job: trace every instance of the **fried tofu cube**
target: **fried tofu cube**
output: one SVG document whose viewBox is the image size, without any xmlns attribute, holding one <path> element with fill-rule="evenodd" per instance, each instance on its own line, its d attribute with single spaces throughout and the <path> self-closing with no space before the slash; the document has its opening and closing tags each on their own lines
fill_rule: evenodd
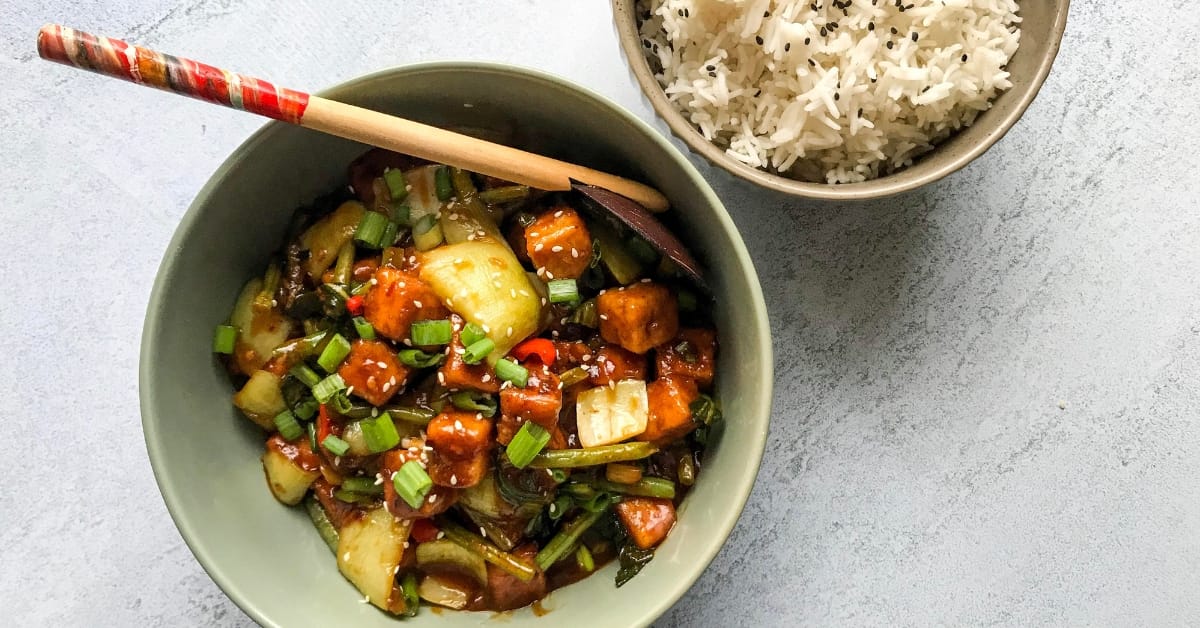
<svg viewBox="0 0 1200 628">
<path fill-rule="evenodd" d="M 647 360 L 645 355 L 640 355 L 626 350 L 616 345 L 608 345 L 600 349 L 587 369 L 589 373 L 589 382 L 596 386 L 605 386 L 612 382 L 629 379 L 646 380 Z"/>
<path fill-rule="evenodd" d="M 401 363 L 386 343 L 376 340 L 359 340 L 352 341 L 350 353 L 337 371 L 348 386 L 353 388 L 353 395 L 360 397 L 375 406 L 383 406 L 397 393 L 402 390 L 411 371 Z"/>
<path fill-rule="evenodd" d="M 444 319 L 450 314 L 430 287 L 415 275 L 391 267 L 379 267 L 373 277 L 375 283 L 364 297 L 364 316 L 372 325 L 376 332 L 394 341 L 402 341 L 409 338 L 411 325 L 414 321 Z"/>
<path fill-rule="evenodd" d="M 489 461 L 490 457 L 486 450 L 464 458 L 455 458 L 441 453 L 436 449 L 429 454 L 426 470 L 432 481 L 436 486 L 448 488 L 467 488 L 477 485 L 487 473 L 490 467 Z"/>
<path fill-rule="evenodd" d="M 690 404 L 699 398 L 699 391 L 694 381 L 689 378 L 681 376 L 670 376 L 651 382 L 647 387 L 649 415 L 645 431 L 637 439 L 661 445 L 665 445 L 690 433 L 697 426 L 692 418 Z"/>
<path fill-rule="evenodd" d="M 512 386 L 506 387 L 500 391 L 500 408 L 502 416 L 516 418 L 518 425 L 526 421 L 531 421 L 549 430 L 557 424 L 562 405 L 562 391 L 559 386 L 559 377 L 545 367 L 531 369 L 527 384 L 523 389 Z"/>
<path fill-rule="evenodd" d="M 428 445 L 445 456 L 453 458 L 468 458 L 490 448 L 493 423 L 490 419 L 480 417 L 478 413 L 453 409 L 447 409 L 432 419 L 426 428 Z"/>
<path fill-rule="evenodd" d="M 525 230 L 526 253 L 536 268 L 545 270 L 546 279 L 579 278 L 589 266 L 592 250 L 592 238 L 581 216 L 573 209 L 565 205 L 555 207 L 537 217 Z"/>
<path fill-rule="evenodd" d="M 666 286 L 651 282 L 640 282 L 623 288 L 605 291 L 597 297 L 597 308 L 600 320 L 600 333 L 605 341 L 617 344 L 634 353 L 643 354 L 655 346 L 668 341 L 678 333 L 679 326 L 677 301 Z"/>
<path fill-rule="evenodd" d="M 468 364 L 464 361 L 462 355 L 465 350 L 461 340 L 460 333 L 465 323 L 461 317 L 454 314 L 451 318 L 453 330 L 453 334 L 446 360 L 439 370 L 439 384 L 451 390 L 472 389 L 493 394 L 499 391 L 500 382 L 489 365 L 484 361 L 474 365 Z"/>
<path fill-rule="evenodd" d="M 716 345 L 716 333 L 709 329 L 683 329 L 676 338 L 656 348 L 656 373 L 659 378 L 676 375 L 688 377 L 694 380 L 701 389 L 708 389 L 712 384 L 714 376 Z"/>
<path fill-rule="evenodd" d="M 676 521 L 676 514 L 673 502 L 667 499 L 640 497 L 625 498 L 614 506 L 618 517 L 626 529 L 630 537 L 640 549 L 649 549 L 655 547 L 666 538 Z"/>
<path fill-rule="evenodd" d="M 459 491 L 455 489 L 435 484 L 426 496 L 424 501 L 419 508 L 414 509 L 399 495 L 390 479 L 404 464 L 411 460 L 419 459 L 422 454 L 414 454 L 406 449 L 392 449 L 380 455 L 380 474 L 385 480 L 383 484 L 385 506 L 392 515 L 401 519 L 415 519 L 432 517 L 446 511 L 456 503 Z M 409 439 L 409 444 L 419 449 L 424 443 L 419 439 Z"/>
</svg>

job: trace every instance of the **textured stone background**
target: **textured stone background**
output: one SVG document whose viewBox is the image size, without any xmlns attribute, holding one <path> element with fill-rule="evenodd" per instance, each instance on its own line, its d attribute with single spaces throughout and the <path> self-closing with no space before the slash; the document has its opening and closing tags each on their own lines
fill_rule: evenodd
<svg viewBox="0 0 1200 628">
<path fill-rule="evenodd" d="M 712 180 L 754 251 L 771 310 L 778 359 L 774 423 L 758 486 L 729 544 L 693 590 L 661 620 L 661 625 L 1200 625 L 1200 175 L 1196 39 L 1200 18 L 1187 0 L 1107 2 L 1076 1 L 1059 61 L 1039 99 L 1014 131 L 974 165 L 934 187 L 881 203 L 830 206 L 764 194 L 712 172 Z M 0 309 L 7 403 L 0 431 L 10 466 L 0 494 L 0 597 L 9 626 L 224 626 L 250 623 L 203 572 L 182 543 L 157 494 L 142 443 L 136 394 L 137 345 L 150 283 L 175 224 L 194 194 L 226 155 L 261 123 L 259 119 L 42 63 L 34 57 L 34 33 L 42 22 L 59 21 L 298 86 L 317 88 L 388 65 L 436 59 L 502 60 L 556 72 L 599 91 L 651 121 L 652 113 L 626 75 L 603 2 L 355 2 L 254 2 L 229 0 L 118 2 L 0 0 L 0 205 L 0 265 L 5 277 Z"/>
</svg>

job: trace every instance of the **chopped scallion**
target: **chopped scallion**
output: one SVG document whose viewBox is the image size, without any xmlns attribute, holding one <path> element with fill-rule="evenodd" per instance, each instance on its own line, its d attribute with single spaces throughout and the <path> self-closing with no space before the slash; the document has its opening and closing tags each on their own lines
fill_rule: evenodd
<svg viewBox="0 0 1200 628">
<path fill-rule="evenodd" d="M 315 399 L 309 398 L 301 402 L 296 404 L 292 411 L 297 418 L 304 420 L 310 420 L 316 415 L 319 410 L 319 405 Z"/>
<path fill-rule="evenodd" d="M 443 231 L 434 214 L 428 214 L 417 221 L 413 228 L 413 237 L 414 247 L 419 251 L 428 251 L 442 244 L 444 237 Z"/>
<path fill-rule="evenodd" d="M 594 559 L 590 551 L 587 546 L 581 543 L 576 551 L 575 555 L 578 566 L 586 572 L 592 572 L 595 568 Z"/>
<path fill-rule="evenodd" d="M 467 323 L 460 332 L 460 341 L 464 347 L 468 347 L 477 342 L 485 338 L 486 334 L 481 327 L 473 323 Z"/>
<path fill-rule="evenodd" d="M 579 293 L 575 279 L 557 279 L 548 282 L 548 300 L 552 303 L 569 303 L 579 301 Z"/>
<path fill-rule="evenodd" d="M 392 479 L 394 488 L 402 499 L 412 508 L 419 509 L 423 504 L 425 497 L 431 489 L 433 484 L 431 479 L 420 463 L 414 460 L 409 460 L 395 474 Z"/>
<path fill-rule="evenodd" d="M 457 408 L 463 410 L 478 412 L 489 418 L 495 415 L 498 407 L 497 402 L 491 395 L 480 393 L 474 393 L 470 391 L 460 391 L 451 394 L 451 403 Z"/>
<path fill-rule="evenodd" d="M 528 380 L 528 370 L 515 362 L 506 358 L 497 361 L 495 368 L 496 375 L 502 380 L 507 381 L 519 388 L 525 387 Z"/>
<path fill-rule="evenodd" d="M 530 421 L 526 421 L 507 446 L 506 452 L 511 463 L 518 468 L 525 468 L 547 444 L 550 438 L 550 433 L 539 425 Z"/>
<path fill-rule="evenodd" d="M 397 224 L 389 220 L 387 225 L 383 230 L 383 236 L 379 240 L 379 248 L 385 248 L 391 246 L 396 243 L 396 235 L 400 233 L 400 225 Z"/>
<path fill-rule="evenodd" d="M 308 365 L 303 363 L 299 363 L 291 368 L 289 373 L 306 386 L 310 388 L 314 386 L 320 381 L 321 377 L 312 369 Z"/>
<path fill-rule="evenodd" d="M 391 220 L 399 226 L 411 226 L 411 208 L 406 204 L 393 204 L 391 209 L 390 216 Z"/>
<path fill-rule="evenodd" d="M 343 379 L 336 372 L 321 380 L 312 389 L 313 397 L 320 403 L 327 403 L 340 391 L 345 389 L 346 385 Z"/>
<path fill-rule="evenodd" d="M 495 349 L 495 342 L 486 337 L 467 346 L 462 356 L 463 360 L 466 364 L 477 364 L 481 361 Z"/>
<path fill-rule="evenodd" d="M 368 340 L 372 340 L 376 338 L 375 331 L 372 324 L 363 317 L 359 316 L 352 319 L 356 332 L 361 339 Z"/>
<path fill-rule="evenodd" d="M 439 320 L 425 320 L 412 322 L 410 336 L 414 345 L 421 346 L 441 346 L 452 342 L 453 329 L 450 321 L 446 319 Z"/>
<path fill-rule="evenodd" d="M 327 403 L 339 414 L 345 414 L 353 409 L 353 404 L 345 391 L 338 391 Z"/>
<path fill-rule="evenodd" d="M 380 453 L 394 448 L 400 441 L 400 436 L 389 413 L 385 412 L 376 417 L 364 419 L 360 421 L 363 436 L 369 450 L 373 453 Z"/>
<path fill-rule="evenodd" d="M 336 456 L 344 456 L 349 450 L 349 444 L 345 441 L 335 435 L 329 434 L 321 443 L 324 448 Z"/>
<path fill-rule="evenodd" d="M 348 355 L 351 349 L 350 343 L 344 337 L 339 334 L 335 334 L 329 341 L 317 360 L 319 366 L 328 373 L 335 372 Z"/>
<path fill-rule="evenodd" d="M 214 331 L 213 342 L 213 352 L 223 354 L 233 354 L 238 332 L 236 328 L 230 325 L 217 325 Z"/>
<path fill-rule="evenodd" d="M 441 353 L 429 353 L 416 349 L 403 349 L 398 354 L 398 358 L 402 364 L 416 368 L 425 368 L 439 365 L 443 360 L 445 356 Z"/>
<path fill-rule="evenodd" d="M 354 235 L 354 240 L 361 246 L 372 249 L 379 249 L 383 244 L 383 237 L 389 223 L 387 217 L 375 211 L 368 211 L 363 214 Z"/>
<path fill-rule="evenodd" d="M 446 166 L 439 166 L 435 172 L 435 192 L 439 201 L 448 201 L 453 195 L 453 189 L 450 169 Z"/>
<path fill-rule="evenodd" d="M 292 441 L 304 434 L 304 429 L 300 426 L 292 412 L 285 410 L 274 417 L 273 421 L 275 426 L 280 434 L 285 440 Z"/>
<path fill-rule="evenodd" d="M 394 168 L 384 172 L 383 177 L 386 184 L 392 201 L 397 202 L 403 201 L 408 196 L 407 182 L 402 170 Z"/>
</svg>

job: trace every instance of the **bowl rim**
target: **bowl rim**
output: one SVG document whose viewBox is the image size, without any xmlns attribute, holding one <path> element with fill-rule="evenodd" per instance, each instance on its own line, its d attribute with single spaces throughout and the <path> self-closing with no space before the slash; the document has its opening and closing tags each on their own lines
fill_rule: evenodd
<svg viewBox="0 0 1200 628">
<path fill-rule="evenodd" d="M 746 181 L 773 190 L 805 198 L 835 201 L 860 200 L 883 198 L 928 185 L 958 171 L 976 159 L 1004 137 L 1022 116 L 1039 92 L 1057 56 L 1066 27 L 1070 0 L 1053 0 L 1057 5 L 1057 11 L 1045 53 L 1036 68 L 1031 82 L 1020 91 L 1009 90 L 1001 94 L 1015 93 L 1018 97 L 1017 104 L 977 143 L 940 166 L 915 176 L 903 176 L 908 169 L 863 182 L 836 184 L 807 182 L 791 179 L 746 165 L 731 158 L 709 141 L 671 104 L 650 68 L 641 46 L 637 29 L 636 0 L 610 0 L 619 43 L 627 64 L 643 94 L 647 98 L 660 119 L 664 120 L 674 135 L 686 143 L 691 150 L 702 156 L 710 163 Z"/>
<path fill-rule="evenodd" d="M 753 352 L 763 356 L 763 375 L 755 389 L 745 391 L 752 398 L 760 400 L 763 409 L 757 447 L 741 453 L 745 461 L 736 480 L 737 492 L 728 494 L 727 508 L 713 514 L 718 532 L 696 551 L 702 559 L 685 576 L 663 584 L 670 591 L 636 615 L 632 625 L 647 626 L 687 593 L 727 542 L 753 490 L 766 446 L 773 401 L 774 363 L 767 307 L 756 270 L 741 235 L 723 203 L 693 164 L 659 132 L 621 106 L 590 89 L 553 74 L 512 64 L 458 60 L 398 65 L 353 77 L 314 93 L 332 99 L 340 93 L 374 81 L 425 72 L 467 71 L 522 75 L 533 80 L 579 92 L 601 104 L 664 150 L 714 208 L 717 225 L 733 241 L 733 249 L 722 254 L 736 259 L 747 278 L 755 322 L 764 332 Z M 248 153 L 290 124 L 270 120 L 253 133 L 227 156 L 199 190 L 177 225 L 155 275 L 143 325 L 138 369 L 139 403 L 143 435 L 154 478 L 169 514 L 187 547 L 213 581 L 243 611 L 260 625 L 276 625 L 243 590 L 238 581 L 213 559 L 194 522 L 183 513 L 177 494 L 179 490 L 160 443 L 166 436 L 153 412 L 159 401 L 153 385 L 153 363 L 157 343 L 155 331 L 161 324 L 161 303 L 168 288 L 166 278 L 175 272 L 178 256 L 173 253 L 183 247 L 195 225 L 201 220 L 201 208 L 232 171 L 242 166 Z"/>
</svg>

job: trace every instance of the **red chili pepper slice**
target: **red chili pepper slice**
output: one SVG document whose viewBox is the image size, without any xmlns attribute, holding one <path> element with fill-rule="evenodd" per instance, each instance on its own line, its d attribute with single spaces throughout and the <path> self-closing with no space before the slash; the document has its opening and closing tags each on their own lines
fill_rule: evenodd
<svg viewBox="0 0 1200 628">
<path fill-rule="evenodd" d="M 418 519 L 414 521 L 411 530 L 411 537 L 419 543 L 425 543 L 435 540 L 440 531 L 429 519 Z"/>
<path fill-rule="evenodd" d="M 532 338 L 521 343 L 514 348 L 511 353 L 517 360 L 522 362 L 531 357 L 535 357 L 540 360 L 542 364 L 548 367 L 553 365 L 556 359 L 556 348 L 551 340 L 543 338 Z"/>
<path fill-rule="evenodd" d="M 320 403 L 318 417 L 316 425 L 316 439 L 319 447 L 323 447 L 324 440 L 332 433 L 331 417 L 326 405 Z"/>
<path fill-rule="evenodd" d="M 346 306 L 349 313 L 354 316 L 358 316 L 362 314 L 364 310 L 364 297 L 361 295 L 350 296 L 346 301 Z"/>
</svg>

